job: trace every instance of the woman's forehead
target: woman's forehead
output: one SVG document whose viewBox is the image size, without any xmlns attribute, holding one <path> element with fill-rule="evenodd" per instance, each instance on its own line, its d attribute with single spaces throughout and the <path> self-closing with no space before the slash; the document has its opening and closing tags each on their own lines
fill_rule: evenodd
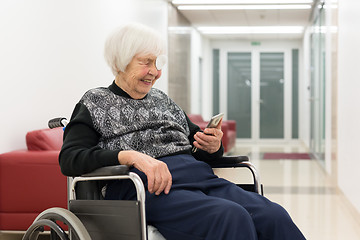
<svg viewBox="0 0 360 240">
<path fill-rule="evenodd" d="M 153 59 L 153 60 L 157 58 L 154 54 L 137 54 L 136 53 L 135 58 L 142 59 Z"/>
</svg>

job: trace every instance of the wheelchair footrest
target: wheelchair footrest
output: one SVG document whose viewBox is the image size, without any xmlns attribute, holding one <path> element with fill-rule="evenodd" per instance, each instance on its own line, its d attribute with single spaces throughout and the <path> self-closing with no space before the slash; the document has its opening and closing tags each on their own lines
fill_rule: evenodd
<svg viewBox="0 0 360 240">
<path fill-rule="evenodd" d="M 112 240 L 112 239 L 140 240 L 142 235 L 141 228 L 140 205 L 138 201 L 131 201 L 93 200 L 71 200 L 69 204 L 70 211 L 74 213 L 81 221 L 84 225 L 92 239 L 97 240 Z"/>
</svg>

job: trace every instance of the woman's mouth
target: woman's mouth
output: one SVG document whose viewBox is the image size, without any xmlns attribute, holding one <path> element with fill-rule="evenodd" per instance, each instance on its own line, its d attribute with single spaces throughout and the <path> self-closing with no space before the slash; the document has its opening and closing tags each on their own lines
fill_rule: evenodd
<svg viewBox="0 0 360 240">
<path fill-rule="evenodd" d="M 146 83 L 152 83 L 152 80 L 144 79 L 140 80 Z"/>
</svg>

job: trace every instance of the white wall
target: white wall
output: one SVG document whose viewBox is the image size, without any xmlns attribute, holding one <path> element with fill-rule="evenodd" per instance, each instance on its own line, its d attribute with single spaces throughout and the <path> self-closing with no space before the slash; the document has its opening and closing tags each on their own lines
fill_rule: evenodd
<svg viewBox="0 0 360 240">
<path fill-rule="evenodd" d="M 191 35 L 191 65 L 190 63 L 191 69 L 191 113 L 196 113 L 201 114 L 201 104 L 200 106 L 201 101 L 199 98 L 201 89 L 199 77 L 200 74 L 199 69 L 199 58 L 202 58 L 202 49 L 201 40 L 202 38 L 198 31 L 194 28 L 192 28 Z"/>
<path fill-rule="evenodd" d="M 212 51 L 209 39 L 203 36 L 193 27 L 191 34 L 191 113 L 201 114 L 205 120 L 209 120 L 212 115 L 212 88 L 213 90 L 212 81 Z M 202 60 L 202 84 L 200 84 L 199 77 L 200 73 L 199 58 L 203 59 Z M 199 98 L 201 92 L 202 99 Z"/>
<path fill-rule="evenodd" d="M 302 62 L 299 73 L 300 74 L 299 78 L 302 79 L 299 83 L 299 90 L 300 88 L 299 97 L 299 110 L 300 114 L 299 118 L 299 137 L 309 149 L 310 143 L 310 102 L 309 100 L 311 96 L 309 89 L 310 85 L 311 78 L 310 69 L 311 65 L 310 60 L 310 27 L 305 30 L 303 41 Z"/>
<path fill-rule="evenodd" d="M 50 118 L 60 116 L 70 117 L 74 106 L 84 92 L 90 88 L 101 86 L 108 86 L 114 78 L 103 60 L 103 44 L 108 33 L 116 27 L 127 22 L 134 21 L 141 22 L 155 28 L 162 33 L 164 37 L 167 36 L 167 2 L 163 0 L 133 0 L 129 1 L 113 0 L 76 0 L 51 1 L 45 0 L 1 0 L 0 5 L 0 107 L 1 114 L 0 125 L 0 153 L 18 149 L 25 148 L 25 134 L 29 131 L 47 127 L 47 122 Z M 167 69 L 155 86 L 167 92 Z"/>
<path fill-rule="evenodd" d="M 212 49 L 210 45 L 210 40 L 206 38 L 202 38 L 201 45 L 202 43 L 202 50 L 203 64 L 202 68 L 203 84 L 202 94 L 203 98 L 202 103 L 202 115 L 204 119 L 209 120 L 213 114 L 213 62 Z"/>
<path fill-rule="evenodd" d="M 360 109 L 358 105 L 360 85 L 360 69 L 358 59 L 360 55 L 360 49 L 358 45 L 360 41 L 360 34 L 359 30 L 360 17 L 359 13 L 360 5 L 360 1 L 356 0 L 339 0 L 339 7 L 338 48 L 338 139 L 338 185 L 350 201 L 357 209 L 360 213 L 360 195 L 359 188 L 360 176 L 359 172 L 360 166 L 360 155 L 358 151 L 360 144 L 359 138 L 360 134 Z"/>
</svg>

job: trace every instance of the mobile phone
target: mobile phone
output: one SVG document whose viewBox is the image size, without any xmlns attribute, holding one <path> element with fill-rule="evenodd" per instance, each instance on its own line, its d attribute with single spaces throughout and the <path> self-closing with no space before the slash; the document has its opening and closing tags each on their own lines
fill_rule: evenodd
<svg viewBox="0 0 360 240">
<path fill-rule="evenodd" d="M 220 113 L 220 114 L 213 116 L 209 122 L 206 128 L 213 128 L 217 127 L 217 126 L 223 117 L 224 113 Z"/>
<path fill-rule="evenodd" d="M 222 118 L 223 118 L 224 114 L 225 113 L 220 113 L 212 117 L 206 127 L 207 128 L 213 128 L 217 127 Z M 194 148 L 193 146 L 192 151 L 194 154 L 197 150 L 197 148 L 195 147 Z"/>
</svg>

